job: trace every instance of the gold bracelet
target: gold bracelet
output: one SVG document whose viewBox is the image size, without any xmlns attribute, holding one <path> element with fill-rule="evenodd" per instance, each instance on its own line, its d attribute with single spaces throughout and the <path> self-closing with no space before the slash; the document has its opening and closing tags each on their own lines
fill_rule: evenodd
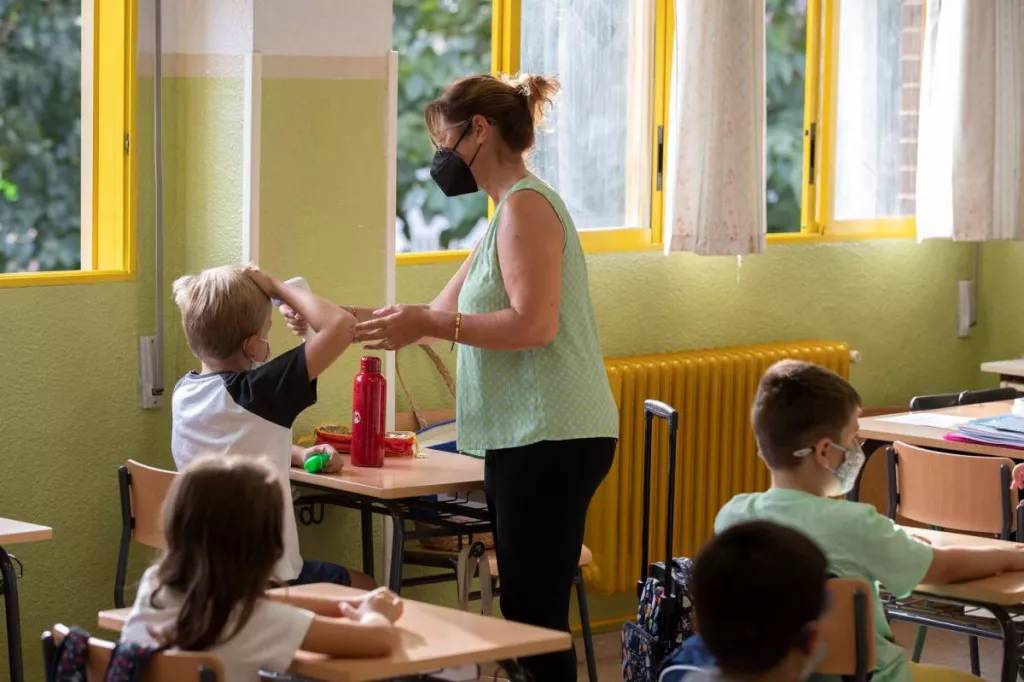
<svg viewBox="0 0 1024 682">
<path fill-rule="evenodd" d="M 457 312 L 455 319 L 455 323 L 454 336 L 452 346 L 452 350 L 454 350 L 455 345 L 459 343 L 459 339 L 462 320 L 462 313 Z"/>
</svg>

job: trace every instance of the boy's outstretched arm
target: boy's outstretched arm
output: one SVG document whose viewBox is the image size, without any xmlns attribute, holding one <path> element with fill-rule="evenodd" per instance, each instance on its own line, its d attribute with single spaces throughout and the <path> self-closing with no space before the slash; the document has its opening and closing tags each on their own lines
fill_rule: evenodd
<svg viewBox="0 0 1024 682">
<path fill-rule="evenodd" d="M 306 363 L 310 380 L 317 378 L 350 346 L 353 340 L 353 331 L 356 321 L 350 313 L 321 297 L 309 291 L 285 285 L 279 280 L 253 266 L 247 266 L 246 273 L 270 298 L 280 300 L 301 315 L 317 335 L 305 345 Z"/>
</svg>

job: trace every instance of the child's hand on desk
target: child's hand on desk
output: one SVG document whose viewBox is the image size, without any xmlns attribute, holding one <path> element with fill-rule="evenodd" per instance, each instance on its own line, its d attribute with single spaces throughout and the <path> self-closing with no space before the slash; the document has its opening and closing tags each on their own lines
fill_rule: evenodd
<svg viewBox="0 0 1024 682">
<path fill-rule="evenodd" d="M 1012 471 L 1012 477 L 1011 490 L 1024 490 L 1024 464 L 1017 464 Z"/>
<path fill-rule="evenodd" d="M 404 608 L 401 598 L 386 588 L 379 588 L 362 597 L 342 601 L 339 605 L 342 615 L 359 621 L 366 613 L 374 613 L 382 616 L 392 623 L 396 622 L 402 615 Z"/>
<path fill-rule="evenodd" d="M 330 458 L 321 473 L 331 474 L 340 473 L 343 468 L 343 459 L 333 446 L 326 444 L 321 444 L 305 449 L 303 453 L 303 461 L 307 460 L 310 456 L 322 454 L 329 454 Z"/>
</svg>

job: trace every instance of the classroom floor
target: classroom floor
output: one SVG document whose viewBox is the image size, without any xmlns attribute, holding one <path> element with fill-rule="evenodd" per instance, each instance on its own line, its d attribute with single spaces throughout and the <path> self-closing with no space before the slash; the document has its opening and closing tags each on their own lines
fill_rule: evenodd
<svg viewBox="0 0 1024 682">
<path fill-rule="evenodd" d="M 969 662 L 967 638 L 957 634 L 930 629 L 922 657 L 923 662 L 952 667 L 969 671 Z M 620 665 L 620 646 L 618 633 L 611 632 L 595 636 L 595 650 L 597 661 L 599 682 L 618 682 L 622 679 Z M 1001 663 L 1001 642 L 994 640 L 980 640 L 979 645 L 982 677 L 988 680 L 997 680 Z M 916 630 L 914 626 L 904 623 L 893 623 L 893 629 L 897 639 L 902 645 L 908 648 L 912 646 Z M 582 642 L 577 640 L 577 651 L 581 661 L 578 674 L 578 682 L 587 682 L 587 673 L 586 666 L 582 659 L 583 653 Z M 481 680 L 504 679 L 499 676 L 498 678 L 482 677 Z"/>
</svg>

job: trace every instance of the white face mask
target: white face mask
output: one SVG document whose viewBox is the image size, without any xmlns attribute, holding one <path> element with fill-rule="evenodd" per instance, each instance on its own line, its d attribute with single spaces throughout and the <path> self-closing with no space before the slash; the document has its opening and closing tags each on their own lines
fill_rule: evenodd
<svg viewBox="0 0 1024 682">
<path fill-rule="evenodd" d="M 270 357 L 270 347 L 269 340 L 265 338 L 260 337 L 259 340 L 265 343 L 267 347 L 267 351 L 265 357 L 262 361 L 256 360 L 254 358 L 250 358 L 251 363 L 250 366 L 250 370 L 254 370 L 259 368 L 266 364 Z"/>
<path fill-rule="evenodd" d="M 839 480 L 839 489 L 835 495 L 844 496 L 854 489 L 859 475 L 866 461 L 866 457 L 859 443 L 855 442 L 854 449 L 849 449 L 830 441 L 829 446 L 837 449 L 844 453 L 844 461 L 834 469 L 825 468 Z M 794 456 L 802 458 L 810 455 L 814 452 L 814 448 L 804 448 L 793 453 Z"/>
<path fill-rule="evenodd" d="M 844 453 L 844 461 L 835 469 L 829 471 L 839 479 L 839 495 L 845 495 L 853 490 L 861 470 L 865 463 L 866 457 L 858 442 L 853 449 L 844 448 L 836 443 L 830 444 Z"/>
</svg>

